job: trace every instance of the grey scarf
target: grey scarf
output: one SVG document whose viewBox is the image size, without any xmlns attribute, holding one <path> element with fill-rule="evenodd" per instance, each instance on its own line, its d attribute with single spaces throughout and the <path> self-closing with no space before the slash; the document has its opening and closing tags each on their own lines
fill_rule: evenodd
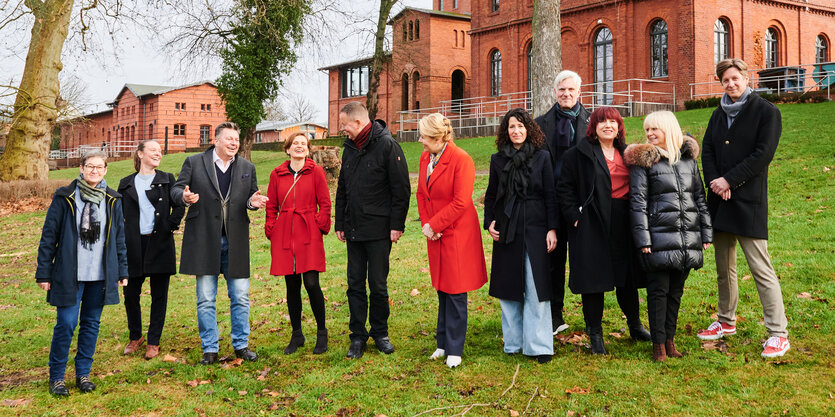
<svg viewBox="0 0 835 417">
<path fill-rule="evenodd" d="M 85 203 L 82 212 L 82 217 L 79 229 L 79 236 L 83 246 L 89 249 L 99 239 L 101 228 L 101 215 L 98 210 L 100 202 L 106 197 L 106 183 L 104 179 L 95 187 L 90 186 L 83 178 L 83 174 L 80 174 L 76 182 L 80 193 L 81 200 Z"/>
<path fill-rule="evenodd" d="M 730 127 L 737 116 L 746 103 L 750 95 L 754 91 L 748 86 L 739 99 L 735 102 L 732 101 L 726 92 L 721 99 L 720 104 L 728 119 L 728 127 Z"/>
</svg>

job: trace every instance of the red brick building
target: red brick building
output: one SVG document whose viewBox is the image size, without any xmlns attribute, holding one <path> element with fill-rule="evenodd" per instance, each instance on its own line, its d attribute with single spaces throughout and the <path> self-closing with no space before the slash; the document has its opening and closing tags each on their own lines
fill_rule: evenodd
<svg viewBox="0 0 835 417">
<path fill-rule="evenodd" d="M 773 91 L 805 84 L 807 88 L 818 80 L 811 77 L 788 80 L 785 76 L 804 72 L 807 76 L 826 67 L 833 69 L 832 40 L 835 35 L 835 0 L 738 0 L 721 2 L 716 0 L 561 0 L 562 68 L 578 71 L 583 80 L 583 103 L 590 104 L 660 103 L 680 108 L 685 100 L 721 93 L 713 74 L 716 61 L 730 57 L 742 58 L 750 65 L 754 87 Z M 387 112 L 378 115 L 393 126 L 400 119 L 398 111 L 433 108 L 453 99 L 450 67 L 465 73 L 464 98 L 473 102 L 498 97 L 506 98 L 529 90 L 529 72 L 533 0 L 433 0 L 433 11 L 407 8 L 392 19 L 394 36 L 392 60 L 386 70 L 387 87 Z M 338 96 L 343 80 L 331 71 L 329 130 L 334 135 Z M 462 51 L 469 51 L 469 61 L 451 52 L 449 30 L 463 32 Z M 462 16 L 457 28 L 443 12 Z M 446 25 L 442 30 L 433 30 L 425 37 L 427 17 L 431 27 Z M 784 76 L 780 81 L 768 81 L 767 76 Z M 419 18 L 421 38 L 414 36 Z M 427 86 L 425 80 L 436 81 L 437 85 Z M 461 29 L 469 16 L 469 28 Z"/>
<path fill-rule="evenodd" d="M 186 149 L 211 143 L 215 127 L 226 120 L 225 108 L 214 84 L 206 81 L 178 87 L 126 84 L 110 105 L 112 109 L 84 116 L 84 120 L 75 119 L 61 125 L 61 150 L 75 150 L 81 146 L 100 147 L 113 154 L 131 152 L 138 141 L 145 139 L 155 139 L 170 152 L 181 152 Z"/>
<path fill-rule="evenodd" d="M 310 140 L 315 139 L 325 139 L 328 135 L 328 128 L 319 124 L 311 122 L 282 122 L 267 121 L 257 124 L 255 132 L 255 143 L 262 143 L 283 142 L 291 135 L 298 132 L 304 132 Z"/>
<path fill-rule="evenodd" d="M 339 131 L 338 114 L 340 108 L 348 103 L 357 101 L 365 103 L 368 90 L 372 56 L 321 68 L 319 70 L 328 72 L 329 77 L 328 106 L 328 131 L 330 135 L 337 135 Z M 393 114 L 391 99 L 392 84 L 390 75 L 391 55 L 389 52 L 380 75 L 378 90 L 378 109 L 376 117 L 388 122 Z"/>
</svg>

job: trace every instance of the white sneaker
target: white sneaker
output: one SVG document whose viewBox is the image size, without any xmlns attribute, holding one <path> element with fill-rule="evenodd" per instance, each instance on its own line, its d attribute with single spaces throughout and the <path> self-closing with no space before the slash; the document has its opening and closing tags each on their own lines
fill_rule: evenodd
<svg viewBox="0 0 835 417">
<path fill-rule="evenodd" d="M 569 326 L 567 323 L 563 323 L 563 324 L 559 326 L 554 330 L 553 335 L 556 335 L 569 328 Z"/>
<path fill-rule="evenodd" d="M 761 355 L 766 358 L 771 358 L 783 356 L 790 348 L 790 344 L 787 338 L 776 336 L 771 336 L 763 345 L 764 349 Z"/>
<path fill-rule="evenodd" d="M 459 366 L 462 362 L 462 357 L 460 356 L 451 355 L 446 359 L 446 364 L 449 368 L 453 368 Z"/>
<path fill-rule="evenodd" d="M 431 360 L 435 360 L 441 358 L 445 356 L 445 350 L 443 349 L 436 349 L 430 357 Z"/>
</svg>

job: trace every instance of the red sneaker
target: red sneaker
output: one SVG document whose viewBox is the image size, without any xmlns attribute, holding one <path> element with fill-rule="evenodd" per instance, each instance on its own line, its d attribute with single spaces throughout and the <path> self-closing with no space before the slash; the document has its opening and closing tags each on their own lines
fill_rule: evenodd
<svg viewBox="0 0 835 417">
<path fill-rule="evenodd" d="M 771 358 L 783 356 L 790 348 L 790 344 L 787 338 L 776 336 L 771 336 L 763 345 L 764 349 L 761 355 L 766 358 Z"/>
<path fill-rule="evenodd" d="M 698 333 L 698 337 L 703 340 L 716 340 L 726 335 L 732 335 L 736 334 L 736 327 L 731 325 L 715 321 L 705 330 Z"/>
</svg>

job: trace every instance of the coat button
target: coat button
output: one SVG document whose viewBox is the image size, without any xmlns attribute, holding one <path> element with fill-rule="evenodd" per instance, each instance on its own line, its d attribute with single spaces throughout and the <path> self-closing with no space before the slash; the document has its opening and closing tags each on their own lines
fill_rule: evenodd
<svg viewBox="0 0 835 417">
<path fill-rule="evenodd" d="M 157 216 L 161 215 L 157 212 L 157 213 L 154 214 Z"/>
<path fill-rule="evenodd" d="M 159 201 L 162 201 L 163 199 L 161 197 L 157 200 Z"/>
<path fill-rule="evenodd" d="M 726 146 L 727 145 L 730 143 L 727 139 L 725 142 Z"/>
</svg>

